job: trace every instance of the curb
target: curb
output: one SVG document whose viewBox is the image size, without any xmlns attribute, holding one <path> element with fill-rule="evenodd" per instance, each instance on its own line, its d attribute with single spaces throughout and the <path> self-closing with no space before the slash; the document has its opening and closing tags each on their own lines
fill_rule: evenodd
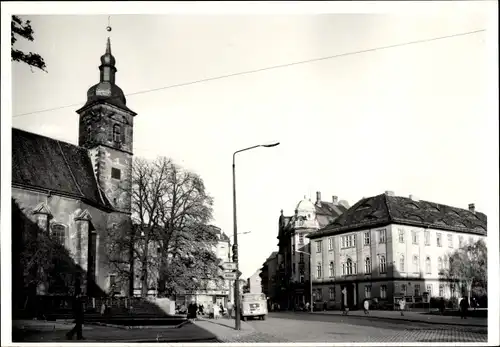
<svg viewBox="0 0 500 347">
<path fill-rule="evenodd" d="M 468 327 L 484 328 L 488 329 L 488 325 L 467 324 L 452 322 L 433 322 L 429 321 L 419 320 L 404 318 L 384 317 L 376 316 L 367 316 L 355 315 L 351 315 L 351 317 L 355 317 L 365 319 L 373 318 L 377 319 L 381 319 L 399 321 L 404 321 L 418 323 L 437 325 L 450 325 Z M 328 316 L 340 316 L 340 315 L 324 313 L 308 313 L 311 314 L 318 314 Z"/>
<path fill-rule="evenodd" d="M 131 330 L 138 329 L 136 330 L 147 329 L 153 329 L 157 328 L 168 329 L 175 329 L 179 328 L 191 322 L 187 320 L 177 325 L 171 326 L 153 325 L 149 326 L 145 325 L 146 326 L 136 326 L 120 325 L 108 323 L 98 322 L 88 322 L 84 324 L 89 325 L 103 326 L 116 328 L 126 330 Z"/>
</svg>

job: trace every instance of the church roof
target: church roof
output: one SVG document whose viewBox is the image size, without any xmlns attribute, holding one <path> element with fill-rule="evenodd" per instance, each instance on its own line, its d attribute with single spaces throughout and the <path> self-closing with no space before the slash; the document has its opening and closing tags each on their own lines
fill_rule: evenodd
<svg viewBox="0 0 500 347">
<path fill-rule="evenodd" d="M 487 216 L 479 212 L 474 213 L 468 210 L 431 202 L 403 197 L 382 194 L 376 196 L 362 199 L 331 223 L 325 227 L 306 236 L 312 239 L 328 235 L 341 234 L 360 229 L 379 227 L 393 223 L 421 227 L 483 235 L 487 235 Z"/>
<path fill-rule="evenodd" d="M 65 195 L 108 210 L 114 209 L 103 193 L 101 193 L 95 176 L 91 160 L 86 149 L 61 141 L 22 130 L 13 128 L 12 133 L 12 185 L 27 188 L 50 191 L 55 194 Z"/>
</svg>

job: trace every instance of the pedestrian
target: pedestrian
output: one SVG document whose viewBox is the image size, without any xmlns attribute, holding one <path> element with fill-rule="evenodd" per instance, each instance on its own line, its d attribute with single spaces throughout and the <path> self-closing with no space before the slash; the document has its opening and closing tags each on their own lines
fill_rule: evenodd
<svg viewBox="0 0 500 347">
<path fill-rule="evenodd" d="M 102 317 L 106 312 L 106 305 L 104 300 L 103 299 L 101 306 L 100 313 Z"/>
<path fill-rule="evenodd" d="M 467 297 L 465 295 L 460 302 L 461 319 L 467 319 L 467 315 L 469 306 L 469 302 Z"/>
<path fill-rule="evenodd" d="M 327 309 L 327 305 L 326 300 L 323 304 L 323 311 L 326 311 Z"/>
<path fill-rule="evenodd" d="M 232 300 L 229 300 L 227 305 L 228 317 L 230 320 L 232 317 L 233 309 L 233 305 L 231 301 Z"/>
<path fill-rule="evenodd" d="M 308 302 L 306 302 L 305 307 L 306 311 L 309 311 L 310 309 L 310 303 Z"/>
<path fill-rule="evenodd" d="M 193 319 L 191 320 L 196 320 L 197 316 L 197 306 L 195 302 L 193 300 L 188 306 L 188 318 Z"/>
<path fill-rule="evenodd" d="M 214 319 L 219 319 L 220 311 L 219 313 L 220 307 L 216 304 L 214 304 L 213 307 L 213 315 Z"/>
<path fill-rule="evenodd" d="M 341 290 L 342 296 L 341 306 L 343 313 L 343 315 L 348 315 L 349 309 L 347 299 L 347 289 L 345 288 L 343 288 L 342 292 Z"/>
<path fill-rule="evenodd" d="M 401 314 L 401 316 L 404 316 L 404 312 L 406 303 L 404 298 L 401 298 L 399 301 L 399 307 Z"/>
<path fill-rule="evenodd" d="M 367 298 L 364 302 L 364 312 L 365 314 L 369 314 L 369 301 Z"/>
<path fill-rule="evenodd" d="M 445 303 L 444 298 L 441 298 L 440 303 L 440 309 L 441 315 L 444 315 L 445 311 Z"/>
<path fill-rule="evenodd" d="M 75 321 L 75 326 L 65 336 L 71 341 L 76 332 L 77 340 L 84 340 L 83 333 L 82 334 L 84 317 L 82 297 L 79 293 L 74 296 L 73 303 L 73 310 Z"/>
</svg>

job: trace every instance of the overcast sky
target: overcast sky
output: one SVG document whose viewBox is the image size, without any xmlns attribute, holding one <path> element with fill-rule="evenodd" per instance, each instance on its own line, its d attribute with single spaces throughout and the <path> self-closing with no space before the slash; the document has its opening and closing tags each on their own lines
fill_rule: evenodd
<svg viewBox="0 0 500 347">
<path fill-rule="evenodd" d="M 144 157 L 166 156 L 200 174 L 215 202 L 213 223 L 232 235 L 232 191 L 231 160 L 233 151 L 265 142 L 280 141 L 281 146 L 245 152 L 237 156 L 238 231 L 251 233 L 240 237 L 240 266 L 246 278 L 256 271 L 271 252 L 277 250 L 278 219 L 282 208 L 286 215 L 292 215 L 296 205 L 305 195 L 314 201 L 316 190 L 329 202 L 333 194 L 353 205 L 360 199 L 390 190 L 401 196 L 413 194 L 422 199 L 464 208 L 470 203 L 489 216 L 489 230 L 498 224 L 498 148 L 497 115 L 491 105 L 489 79 L 492 71 L 488 53 L 490 36 L 487 30 L 467 35 L 350 55 L 129 96 L 126 105 L 136 112 L 134 131 L 134 155 Z M 127 94 L 273 66 L 492 28 L 486 14 L 492 9 L 476 5 L 473 10 L 452 2 L 441 12 L 433 12 L 429 1 L 429 12 L 397 14 L 244 15 L 111 15 L 111 41 L 117 69 L 116 82 Z M 99 58 L 104 53 L 108 15 L 22 16 L 30 20 L 35 31 L 35 43 L 19 41 L 18 47 L 40 53 L 46 61 L 48 72 L 32 71 L 25 65 L 12 64 L 12 126 L 77 144 L 78 117 L 75 111 L 85 103 L 87 89 L 99 81 Z M 26 115 L 22 114 L 73 104 L 66 108 Z"/>
</svg>

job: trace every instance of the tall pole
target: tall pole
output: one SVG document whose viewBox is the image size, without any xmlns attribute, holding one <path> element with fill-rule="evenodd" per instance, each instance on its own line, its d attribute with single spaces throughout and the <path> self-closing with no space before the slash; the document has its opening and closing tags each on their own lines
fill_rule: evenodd
<svg viewBox="0 0 500 347">
<path fill-rule="evenodd" d="M 311 243 L 309 243 L 310 245 L 309 249 L 310 251 L 309 255 L 310 265 L 310 293 L 311 301 L 310 312 L 313 313 L 314 306 L 313 289 L 313 270 L 312 251 L 312 247 Z"/>
<path fill-rule="evenodd" d="M 279 142 L 269 144 L 252 146 L 244 149 L 239 150 L 233 153 L 232 169 L 233 183 L 233 236 L 234 240 L 233 247 L 233 260 L 236 264 L 236 269 L 235 292 L 235 330 L 241 330 L 240 313 L 241 308 L 240 306 L 239 279 L 240 275 L 239 268 L 238 251 L 237 228 L 236 198 L 235 168 L 235 156 L 237 153 L 245 151 L 259 147 L 273 147 L 279 145 Z"/>
<path fill-rule="evenodd" d="M 237 228 L 236 198 L 235 170 L 235 152 L 233 155 L 232 171 L 233 179 L 233 236 L 234 240 L 233 245 L 233 258 L 236 264 L 236 268 L 237 276 L 236 276 L 234 293 L 235 297 L 234 299 L 235 305 L 235 330 L 241 330 L 240 313 L 240 305 L 239 282 L 239 270 L 238 251 Z"/>
</svg>

